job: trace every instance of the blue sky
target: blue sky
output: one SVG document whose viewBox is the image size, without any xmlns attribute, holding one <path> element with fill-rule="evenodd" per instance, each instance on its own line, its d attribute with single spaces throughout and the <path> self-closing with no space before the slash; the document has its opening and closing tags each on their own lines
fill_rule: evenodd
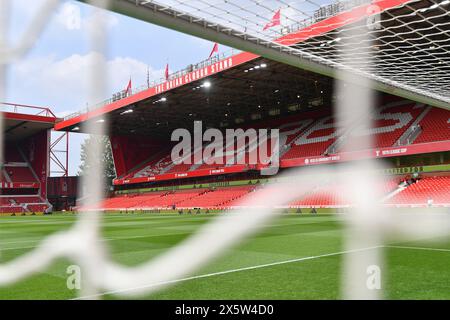
<svg viewBox="0 0 450 320">
<path fill-rule="evenodd" d="M 99 101 L 87 101 L 86 79 L 88 70 L 87 62 L 92 54 L 88 42 L 87 28 L 94 18 L 91 6 L 74 1 L 62 1 L 59 8 L 47 25 L 46 29 L 27 56 L 11 65 L 8 75 L 7 90 L 7 101 L 22 104 L 49 106 L 57 115 L 62 116 L 80 109 L 88 103 L 94 103 Z M 125 88 L 131 75 L 134 86 L 146 84 L 148 66 L 151 78 L 157 79 L 161 77 L 168 61 L 172 72 L 181 69 L 191 63 L 200 61 L 208 57 L 213 43 L 112 13 L 108 13 L 109 38 L 106 59 L 109 75 L 108 92 L 116 92 Z M 13 43 L 18 40 L 30 21 L 44 1 L 14 0 L 10 24 L 10 42 Z M 80 144 L 86 136 L 78 134 L 71 134 L 70 163 L 70 174 L 76 174 L 79 164 Z M 222 46 L 220 50 L 229 50 Z"/>
</svg>

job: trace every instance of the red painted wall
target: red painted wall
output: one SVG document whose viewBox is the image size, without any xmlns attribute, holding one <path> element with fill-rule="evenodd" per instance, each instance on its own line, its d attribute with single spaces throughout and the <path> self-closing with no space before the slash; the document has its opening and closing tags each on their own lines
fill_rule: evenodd
<svg viewBox="0 0 450 320">
<path fill-rule="evenodd" d="M 50 131 L 41 131 L 41 132 L 29 138 L 21 143 L 20 146 L 31 166 L 35 172 L 39 179 L 41 190 L 41 196 L 46 199 L 47 195 L 47 180 L 49 169 L 49 155 L 50 135 Z"/>
<path fill-rule="evenodd" d="M 78 192 L 79 176 L 71 176 L 69 177 L 48 177 L 47 188 L 49 197 L 55 196 L 56 197 L 77 197 Z"/>
</svg>

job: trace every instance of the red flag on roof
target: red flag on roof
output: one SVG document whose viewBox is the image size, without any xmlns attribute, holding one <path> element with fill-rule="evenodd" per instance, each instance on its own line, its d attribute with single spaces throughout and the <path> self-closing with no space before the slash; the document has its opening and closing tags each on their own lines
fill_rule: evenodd
<svg viewBox="0 0 450 320">
<path fill-rule="evenodd" d="M 125 90 L 127 94 L 131 94 L 132 90 L 132 85 L 131 76 L 127 86 Z"/>
<path fill-rule="evenodd" d="M 215 43 L 213 48 L 209 56 L 210 59 L 212 57 L 214 53 L 218 53 L 219 49 L 219 47 L 218 43 Z"/>
<path fill-rule="evenodd" d="M 267 30 L 268 29 L 276 26 L 281 25 L 281 9 L 279 9 L 274 15 L 269 23 L 267 23 L 263 29 L 263 31 Z"/>
<path fill-rule="evenodd" d="M 165 72 L 165 76 L 166 82 L 169 78 L 169 64 L 166 64 Z"/>
</svg>

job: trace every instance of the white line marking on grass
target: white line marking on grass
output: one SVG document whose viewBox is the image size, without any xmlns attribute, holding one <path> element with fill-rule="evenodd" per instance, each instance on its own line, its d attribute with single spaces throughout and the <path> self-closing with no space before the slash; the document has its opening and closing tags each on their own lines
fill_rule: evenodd
<svg viewBox="0 0 450 320">
<path fill-rule="evenodd" d="M 376 246 L 370 247 L 357 249 L 325 254 L 313 256 L 299 258 L 276 262 L 252 266 L 234 269 L 212 273 L 188 277 L 174 280 L 170 281 L 162 282 L 131 288 L 119 290 L 105 292 L 94 295 L 78 297 L 71 300 L 80 300 L 96 298 L 106 295 L 114 294 L 118 294 L 137 290 L 147 288 L 164 285 L 205 278 L 222 275 L 238 272 L 251 270 L 269 267 L 310 260 L 327 257 L 335 256 L 345 254 L 354 253 L 380 248 L 384 246 Z"/>
<path fill-rule="evenodd" d="M 150 238 L 168 236 L 172 236 L 189 234 L 191 233 L 185 232 L 181 232 L 177 233 L 173 233 L 154 235 L 148 235 L 132 236 L 128 236 L 109 238 L 104 238 L 99 241 L 105 242 L 108 241 L 126 240 L 131 239 Z M 3 251 L 9 251 L 13 250 L 28 249 L 35 248 L 38 246 L 28 246 L 24 247 L 4 248 L 0 248 L 0 252 Z M 29 240 L 6 242 L 0 243 L 0 246 L 6 244 L 22 243 L 33 242 L 39 242 L 44 239 L 33 240 Z"/>
<path fill-rule="evenodd" d="M 384 247 L 389 248 L 405 249 L 420 250 L 436 251 L 445 252 L 450 252 L 450 249 L 438 248 L 423 247 L 405 246 L 387 245 Z"/>
<path fill-rule="evenodd" d="M 146 235 L 115 237 L 111 237 L 102 239 L 101 241 L 109 241 L 122 240 L 144 238 L 148 238 L 164 236 L 181 235 L 188 233 L 189 232 L 180 232 L 176 233 L 172 233 L 152 235 Z M 41 242 L 44 238 L 38 238 L 36 239 L 28 239 L 13 241 L 0 241 L 0 251 L 20 249 L 25 249 L 34 248 L 35 246 L 18 247 L 10 248 L 2 248 L 3 245 L 25 243 Z M 264 226 L 267 228 L 273 227 L 277 227 L 292 226 L 292 224 L 268 224 Z M 329 232 L 329 230 L 322 231 L 314 231 L 303 233 L 302 234 L 314 233 L 321 232 Z M 135 222 L 128 225 L 137 225 L 142 226 L 142 222 Z M 14 234 L 14 235 L 18 233 L 18 231 L 9 231 L 6 233 Z M 323 222 L 321 222 L 307 223 L 310 224 L 319 224 Z M 191 221 L 193 220 L 187 219 L 184 221 Z M 157 227 L 163 229 L 167 227 Z M 105 225 L 109 222 L 105 221 Z M 175 229 L 178 226 L 174 226 Z M 301 223 L 297 225 L 302 225 Z M 191 225 L 188 226 L 191 227 Z"/>
</svg>

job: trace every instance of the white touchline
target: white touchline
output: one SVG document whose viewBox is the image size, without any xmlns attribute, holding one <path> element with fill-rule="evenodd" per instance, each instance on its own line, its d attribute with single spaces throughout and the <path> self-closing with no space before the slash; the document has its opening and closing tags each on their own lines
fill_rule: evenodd
<svg viewBox="0 0 450 320">
<path fill-rule="evenodd" d="M 131 291 L 152 287 L 169 284 L 205 278 L 237 272 L 257 269 L 274 266 L 309 260 L 339 255 L 352 253 L 375 249 L 383 247 L 384 246 L 375 246 L 373 247 L 361 248 L 359 249 L 343 251 L 313 256 L 299 258 L 276 262 L 265 264 L 234 269 L 212 273 L 189 277 L 174 280 L 170 281 L 150 284 L 137 287 L 105 292 L 94 295 L 78 297 L 71 300 L 81 300 L 95 298 L 111 294 L 118 294 Z"/>
<path fill-rule="evenodd" d="M 435 251 L 446 252 L 450 252 L 450 249 L 438 248 L 423 247 L 405 246 L 387 245 L 386 245 L 383 247 L 390 248 L 404 249 L 421 250 Z"/>
</svg>

